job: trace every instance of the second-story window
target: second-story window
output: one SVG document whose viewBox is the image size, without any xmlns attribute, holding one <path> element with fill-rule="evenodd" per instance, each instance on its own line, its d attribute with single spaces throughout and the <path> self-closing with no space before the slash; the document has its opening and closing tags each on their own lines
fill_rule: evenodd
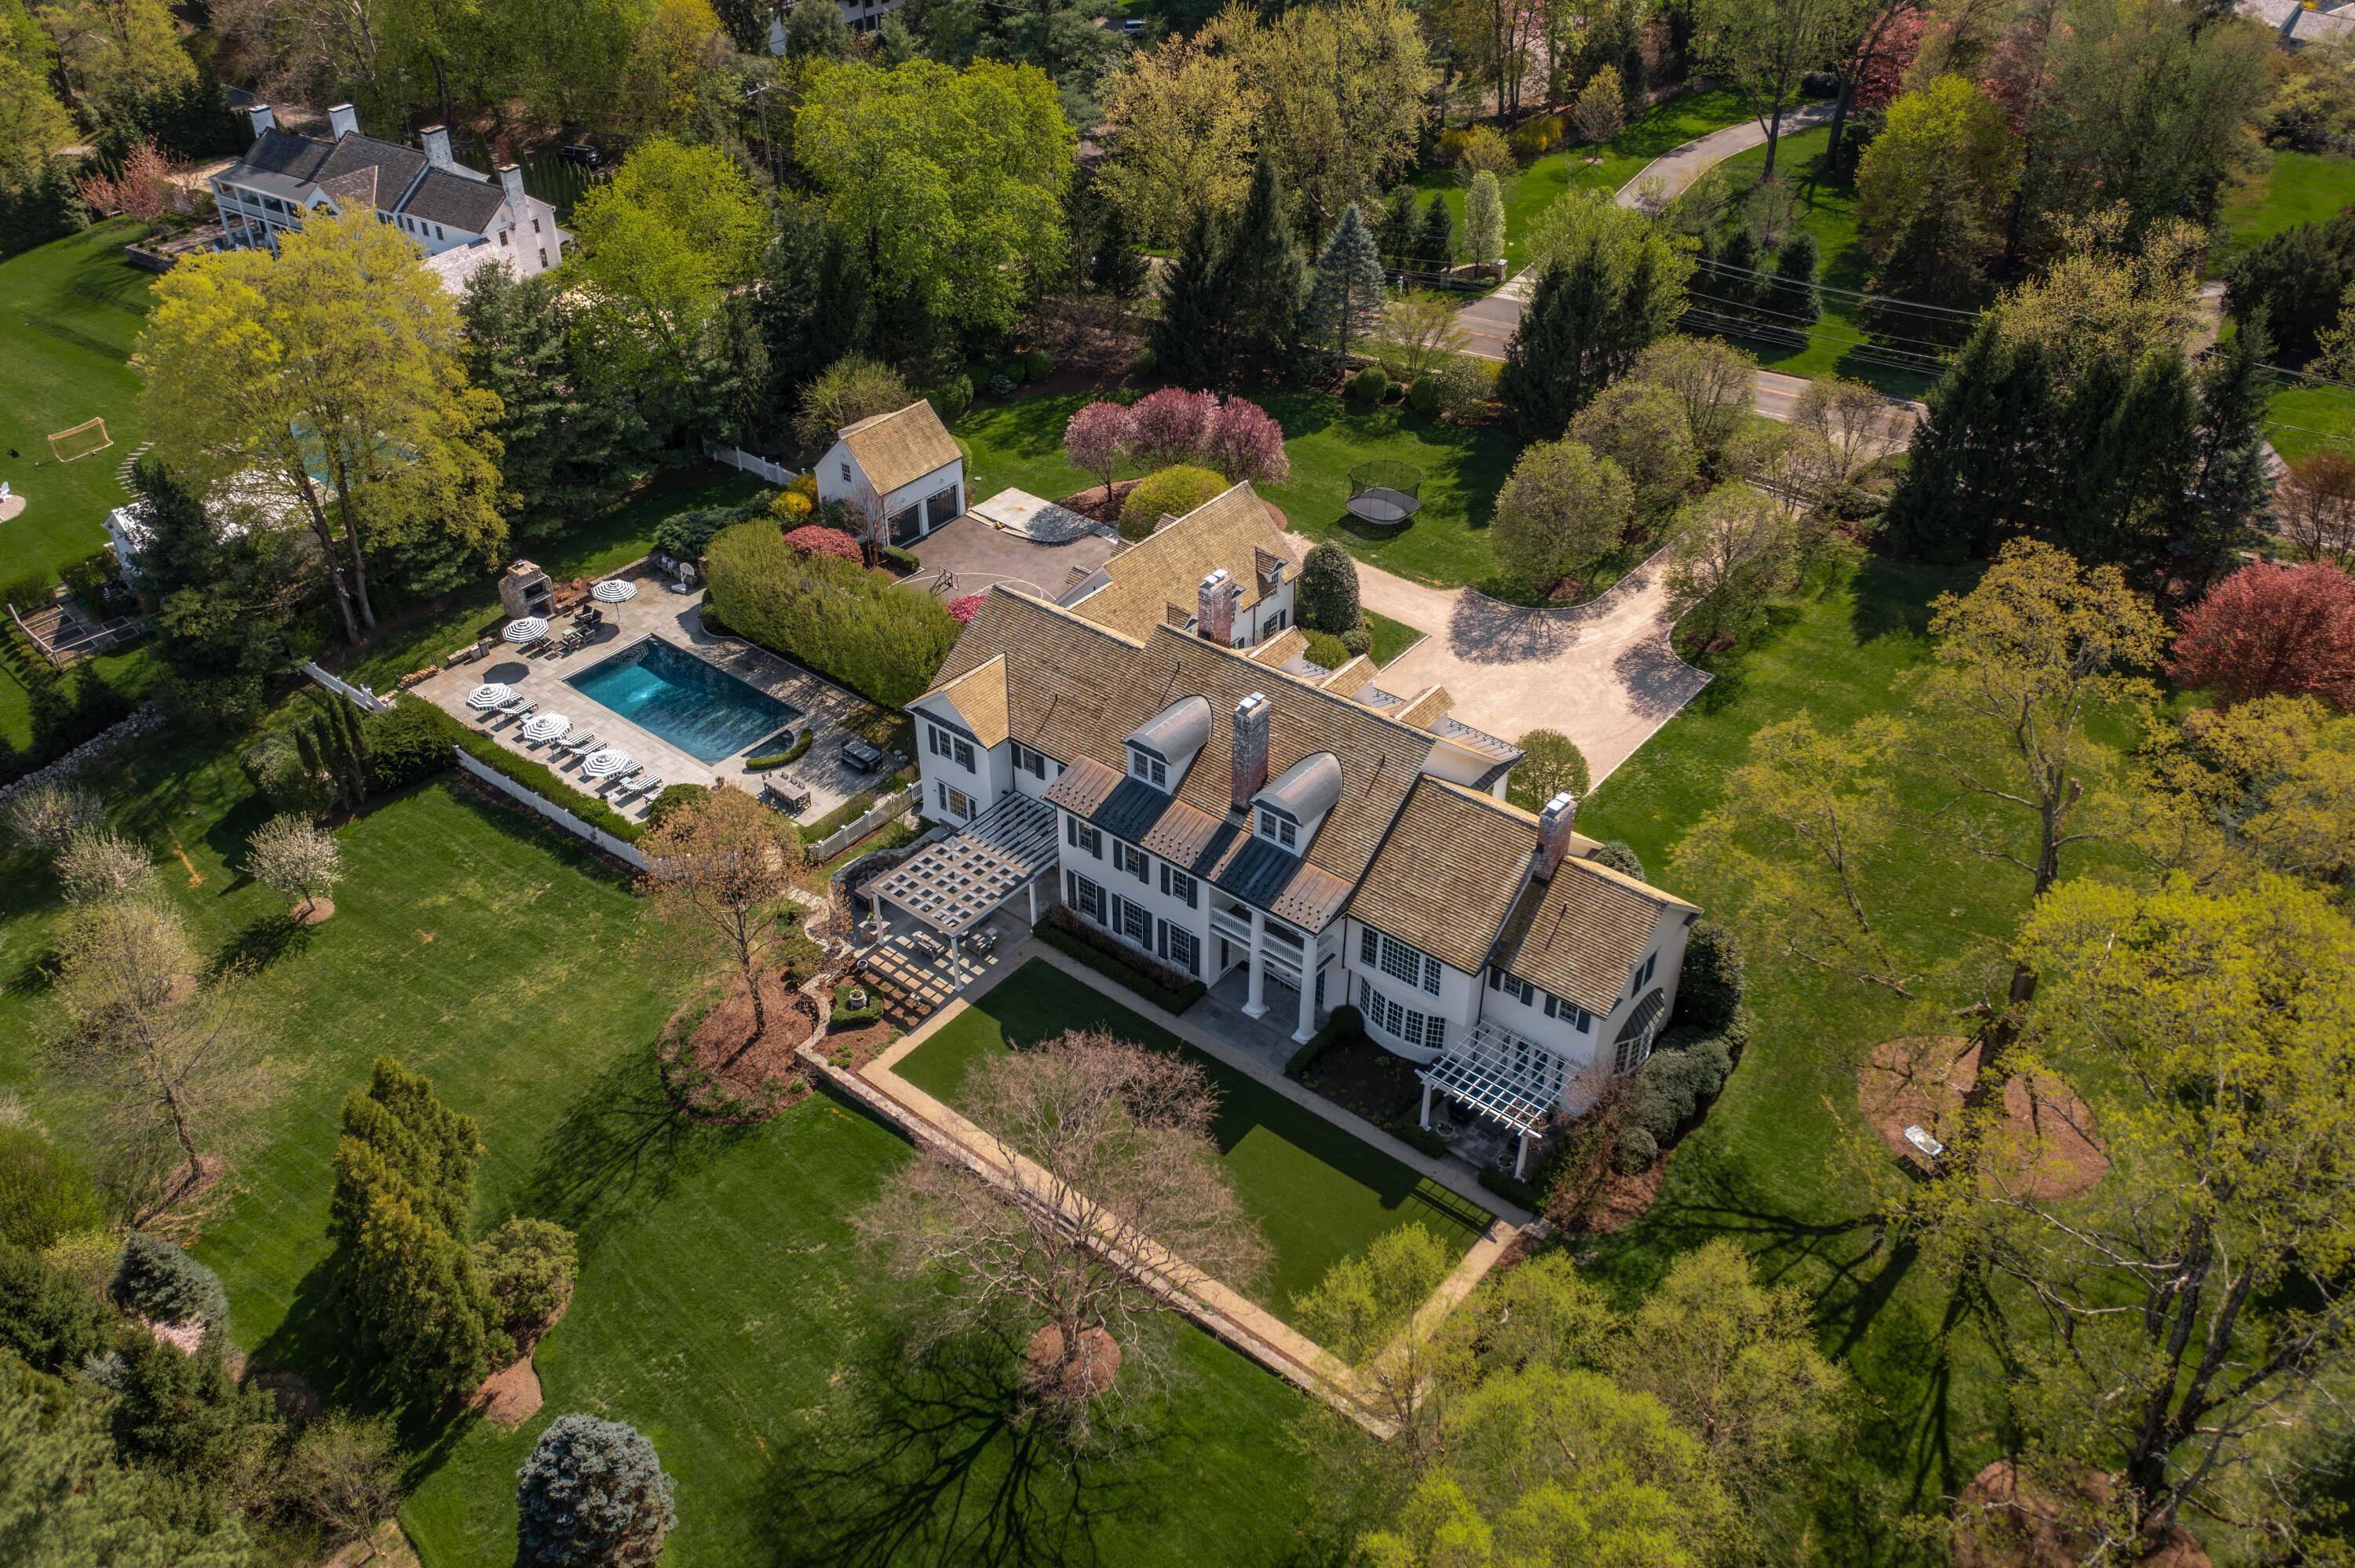
<svg viewBox="0 0 2355 1568">
<path fill-rule="evenodd" d="M 1165 863 L 1160 870 L 1162 894 L 1183 903 L 1189 908 L 1195 907 L 1197 903 L 1197 885 L 1195 877 Z"/>
<path fill-rule="evenodd" d="M 1166 791 L 1167 786 L 1167 768 L 1166 762 L 1137 747 L 1130 747 L 1130 769 L 1133 776 Z"/>
<path fill-rule="evenodd" d="M 1116 841 L 1114 846 L 1114 862 L 1116 868 L 1132 875 L 1141 883 L 1148 882 L 1149 876 L 1149 857 L 1140 849 L 1125 842 Z"/>
<path fill-rule="evenodd" d="M 1297 824 L 1292 820 L 1263 808 L 1258 814 L 1258 832 L 1261 836 L 1286 849 L 1296 849 L 1298 833 Z"/>
<path fill-rule="evenodd" d="M 841 480 L 846 482 L 851 482 L 853 478 L 851 465 L 846 461 L 839 464 L 840 476 Z"/>
</svg>

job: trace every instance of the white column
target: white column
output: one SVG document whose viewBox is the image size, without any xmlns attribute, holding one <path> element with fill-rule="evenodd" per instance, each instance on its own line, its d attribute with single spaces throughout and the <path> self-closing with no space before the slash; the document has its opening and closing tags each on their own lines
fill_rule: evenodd
<svg viewBox="0 0 2355 1568">
<path fill-rule="evenodd" d="M 1028 896 L 1028 917 L 1031 924 L 1035 926 L 1039 917 L 1036 896 L 1037 880 L 1035 877 L 1025 886 Z"/>
<path fill-rule="evenodd" d="M 949 943 L 949 955 L 952 969 L 953 990 L 962 992 L 964 978 L 959 937 L 952 935 Z"/>
<path fill-rule="evenodd" d="M 1304 946 L 1303 954 L 1304 969 L 1298 996 L 1297 1026 L 1292 1037 L 1294 1043 L 1305 1044 L 1314 1035 L 1314 974 L 1305 968 L 1316 959 L 1316 945 L 1313 941 Z"/>
<path fill-rule="evenodd" d="M 1529 1134 L 1525 1131 L 1518 1134 L 1514 1175 L 1517 1180 L 1525 1179 L 1527 1155 L 1529 1149 Z"/>
<path fill-rule="evenodd" d="M 1242 1011 L 1246 1016 L 1256 1018 L 1263 1016 L 1266 1011 L 1263 999 L 1264 967 L 1262 952 L 1265 938 L 1264 916 L 1257 907 L 1250 910 L 1251 928 L 1251 942 L 1246 957 L 1248 970 L 1247 1001 Z"/>
<path fill-rule="evenodd" d="M 1431 1128 L 1432 1086 L 1426 1082 L 1422 1086 L 1421 1105 L 1419 1115 L 1419 1126 L 1427 1131 Z"/>
</svg>

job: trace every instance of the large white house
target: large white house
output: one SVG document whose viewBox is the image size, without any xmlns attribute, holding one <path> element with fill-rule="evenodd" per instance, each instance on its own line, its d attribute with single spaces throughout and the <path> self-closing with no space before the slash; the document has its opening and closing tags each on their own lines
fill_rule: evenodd
<svg viewBox="0 0 2355 1568">
<path fill-rule="evenodd" d="M 255 104 L 248 110 L 255 139 L 245 156 L 210 179 L 227 247 L 264 247 L 275 251 L 282 233 L 300 228 L 304 213 L 322 207 L 340 213 L 357 202 L 418 243 L 427 266 L 454 292 L 482 265 L 501 264 L 519 279 L 556 267 L 571 235 L 558 227 L 552 206 L 527 193 L 520 166 L 504 164 L 492 177 L 455 162 L 446 127 L 426 127 L 416 149 L 364 135 L 349 103 L 329 109 L 330 136 L 325 139 L 279 131 L 270 104 Z"/>
<path fill-rule="evenodd" d="M 1582 1109 L 1604 1080 L 1640 1065 L 1672 1011 L 1693 905 L 1595 863 L 1568 793 L 1533 815 L 1501 798 L 1518 749 L 1449 718 L 1444 688 L 1391 694 L 1362 657 L 1331 672 L 1305 662 L 1296 630 L 1246 650 L 1164 620 L 1135 635 L 1057 605 L 993 588 L 930 690 L 913 704 L 927 814 L 965 828 L 861 888 L 954 937 L 1017 892 L 1055 899 L 1117 940 L 1208 983 L 1242 970 L 1243 1012 L 1282 1019 L 1302 1043 L 1345 1000 L 1360 1010 L 1372 1040 L 1420 1065 L 1427 1119 L 1436 1095 L 1457 1098 L 1524 1139 L 1558 1108 Z"/>
<path fill-rule="evenodd" d="M 906 546 L 963 514 L 965 507 L 964 455 L 928 401 L 921 398 L 904 408 L 844 426 L 815 470 L 819 503 L 841 502 L 856 511 L 870 529 L 881 524 L 890 543 Z"/>
<path fill-rule="evenodd" d="M 884 16 L 901 8 L 905 0 L 812 0 L 813 3 L 835 5 L 853 32 L 865 33 L 878 30 Z M 790 5 L 773 11 L 769 30 L 769 48 L 773 55 L 783 56 L 786 51 L 786 19 L 793 8 Z"/>
</svg>

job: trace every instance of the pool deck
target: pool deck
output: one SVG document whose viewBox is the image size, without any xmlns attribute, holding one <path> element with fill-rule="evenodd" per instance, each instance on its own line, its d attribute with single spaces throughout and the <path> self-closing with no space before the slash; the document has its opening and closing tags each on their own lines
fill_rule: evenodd
<svg viewBox="0 0 2355 1568">
<path fill-rule="evenodd" d="M 580 778 L 578 760 L 566 760 L 549 746 L 531 746 L 521 740 L 522 725 L 503 719 L 484 724 L 484 715 L 464 706 L 466 694 L 482 683 L 504 683 L 539 705 L 538 712 L 560 714 L 572 720 L 572 736 L 590 731 L 653 769 L 667 785 L 727 783 L 757 789 L 759 778 L 743 770 L 744 751 L 717 763 L 705 763 L 591 699 L 565 681 L 649 636 L 658 636 L 800 711 L 794 726 L 816 726 L 817 741 L 803 758 L 775 774 L 809 787 L 813 800 L 799 821 L 811 821 L 831 811 L 859 791 L 876 788 L 886 774 L 853 772 L 840 754 L 844 720 L 870 705 L 855 694 L 740 639 L 718 637 L 704 630 L 698 614 L 703 592 L 673 593 L 658 577 L 641 577 L 636 599 L 608 606 L 598 639 L 569 655 L 527 657 L 502 645 L 474 662 L 448 667 L 410 689 L 522 756 L 555 769 L 577 787 L 596 793 L 599 781 Z M 643 816 L 647 801 L 635 798 L 614 808 L 633 819 Z M 554 621 L 559 630 L 570 623 L 568 615 Z"/>
</svg>

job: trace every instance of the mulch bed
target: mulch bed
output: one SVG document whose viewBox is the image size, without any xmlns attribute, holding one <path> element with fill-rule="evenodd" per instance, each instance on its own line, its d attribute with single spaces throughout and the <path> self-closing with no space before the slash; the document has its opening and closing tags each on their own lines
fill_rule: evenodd
<svg viewBox="0 0 2355 1568">
<path fill-rule="evenodd" d="M 1964 1489 L 1958 1500 L 1954 1534 L 1956 1568 L 2074 1568 L 2093 1543 L 2072 1518 L 2097 1511 L 2107 1504 L 2114 1485 L 2110 1477 L 2082 1467 L 2062 1498 L 2041 1477 L 2023 1474 L 2013 1461 L 2000 1458 L 1985 1467 Z M 2178 1522 L 2139 1559 L 2142 1568 L 2209 1568 L 2211 1559 L 2187 1529 Z"/>
<path fill-rule="evenodd" d="M 884 1018 L 868 1023 L 838 1030 L 829 1030 L 820 1043 L 820 1047 L 831 1062 L 844 1070 L 855 1073 L 860 1072 L 900 1036 L 902 1031 Z"/>
<path fill-rule="evenodd" d="M 2052 1201 L 2075 1196 L 2094 1186 L 2110 1167 L 2091 1112 L 2081 1098 L 2060 1081 L 2044 1075 L 2032 1084 L 2016 1075 L 2004 1086 L 2005 1125 L 1993 1139 L 1991 1172 L 2010 1190 L 2033 1200 Z M 1980 1048 L 1976 1041 L 1958 1036 L 1894 1038 L 1876 1046 L 1858 1073 L 1859 1104 L 1891 1152 L 1917 1170 L 1923 1169 L 1923 1155 L 1903 1138 L 1907 1126 L 1918 1126 L 1944 1143 L 1956 1137 L 1963 1100 L 1977 1075 Z"/>
<path fill-rule="evenodd" d="M 1119 1344 L 1104 1328 L 1091 1325 L 1080 1331 L 1080 1353 L 1063 1372 L 1063 1380 L 1076 1386 L 1072 1392 L 1091 1400 L 1112 1388 L 1123 1361 Z M 1042 1326 L 1032 1338 L 1027 1351 L 1029 1378 L 1034 1388 L 1051 1397 L 1055 1391 L 1050 1383 L 1063 1352 L 1063 1334 L 1058 1326 L 1051 1323 Z"/>
<path fill-rule="evenodd" d="M 1122 503 L 1142 480 L 1132 479 L 1114 482 L 1108 499 L 1105 487 L 1101 484 L 1092 485 L 1078 493 L 1059 499 L 1055 504 L 1100 523 L 1117 525 Z"/>
<path fill-rule="evenodd" d="M 1416 1109 L 1422 1087 L 1412 1065 L 1361 1036 L 1334 1041 L 1317 1057 L 1302 1080 L 1305 1086 L 1379 1126 Z"/>
<path fill-rule="evenodd" d="M 666 1085 L 682 1112 L 697 1121 L 734 1126 L 765 1120 L 810 1092 L 794 1053 L 820 1026 L 824 1012 L 815 999 L 786 988 L 777 976 L 761 977 L 767 1029 L 754 1038 L 751 995 L 738 983 L 713 1002 L 699 997 L 682 1006 L 667 1023 L 658 1050 Z"/>
<path fill-rule="evenodd" d="M 1565 1230 L 1581 1234 L 1604 1234 L 1623 1229 L 1645 1213 L 1656 1200 L 1665 1180 L 1667 1165 L 1674 1149 L 1662 1152 L 1648 1170 L 1633 1175 L 1613 1174 L 1607 1179 L 1599 1200 Z"/>
</svg>

